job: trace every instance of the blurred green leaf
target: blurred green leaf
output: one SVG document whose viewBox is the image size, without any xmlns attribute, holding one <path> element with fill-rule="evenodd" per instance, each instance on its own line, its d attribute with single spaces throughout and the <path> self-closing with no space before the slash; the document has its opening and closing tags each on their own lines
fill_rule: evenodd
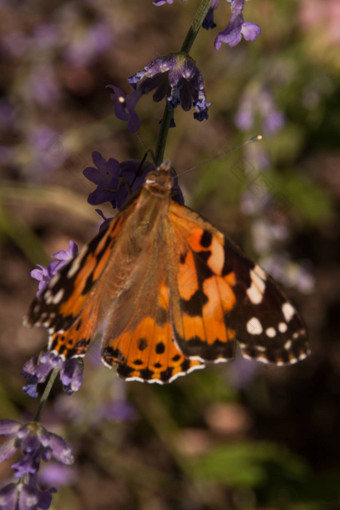
<svg viewBox="0 0 340 510">
<path fill-rule="evenodd" d="M 199 459 L 192 467 L 196 477 L 229 485 L 235 487 L 255 487 L 265 484 L 269 474 L 269 464 L 273 464 L 279 467 L 284 476 L 294 479 L 299 479 L 305 477 L 308 471 L 305 465 L 296 457 L 289 453 L 286 449 L 272 443 L 238 443 L 223 445 L 208 453 Z"/>
</svg>

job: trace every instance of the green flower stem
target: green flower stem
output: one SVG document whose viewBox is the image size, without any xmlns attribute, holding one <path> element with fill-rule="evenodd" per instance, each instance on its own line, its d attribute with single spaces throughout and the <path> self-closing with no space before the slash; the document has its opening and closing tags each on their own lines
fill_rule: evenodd
<svg viewBox="0 0 340 510">
<path fill-rule="evenodd" d="M 193 21 L 191 26 L 186 36 L 181 48 L 181 52 L 189 53 L 194 42 L 197 36 L 203 22 L 208 12 L 212 0 L 202 0 L 200 5 L 197 10 Z"/>
<path fill-rule="evenodd" d="M 33 421 L 39 422 L 43 408 L 52 388 L 56 378 L 59 372 L 60 368 L 55 368 L 52 372 L 40 400 L 39 406 Z"/>
<path fill-rule="evenodd" d="M 197 10 L 192 23 L 189 29 L 181 48 L 180 52 L 185 53 L 189 53 L 196 38 L 211 4 L 211 0 L 202 0 Z M 157 165 L 160 165 L 164 159 L 164 153 L 171 120 L 172 116 L 172 112 L 169 107 L 167 101 L 166 103 L 156 146 L 155 157 L 155 161 Z"/>
</svg>

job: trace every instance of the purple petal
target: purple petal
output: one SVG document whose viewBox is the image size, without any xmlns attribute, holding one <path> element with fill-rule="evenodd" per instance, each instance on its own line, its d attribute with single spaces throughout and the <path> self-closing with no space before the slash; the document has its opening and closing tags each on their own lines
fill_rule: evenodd
<svg viewBox="0 0 340 510">
<path fill-rule="evenodd" d="M 257 24 L 250 22 L 243 22 L 241 32 L 245 40 L 249 41 L 255 41 L 258 36 L 259 36 L 261 32 L 261 28 Z"/>
<path fill-rule="evenodd" d="M 67 442 L 62 438 L 56 434 L 52 433 L 48 433 L 49 438 L 48 441 L 48 447 L 50 448 L 52 456 L 59 461 L 65 464 L 73 464 L 74 460 L 71 449 Z"/>
<path fill-rule="evenodd" d="M 13 438 L 9 439 L 2 444 L 0 448 L 0 463 L 7 459 L 13 455 L 17 449 L 17 438 Z"/>
<path fill-rule="evenodd" d="M 15 471 L 14 476 L 20 478 L 27 474 L 34 474 L 39 470 L 40 460 L 39 456 L 37 455 L 24 454 L 17 462 L 11 465 L 11 468 Z"/>
<path fill-rule="evenodd" d="M 1 420 L 0 423 L 0 435 L 8 435 L 16 433 L 21 427 L 21 425 L 17 422 L 13 420 Z"/>
<path fill-rule="evenodd" d="M 17 483 L 12 483 L 7 485 L 0 489 L 0 506 L 1 510 L 16 510 L 16 505 L 18 497 L 18 487 L 19 487 Z"/>
<path fill-rule="evenodd" d="M 60 373 L 60 378 L 63 385 L 64 391 L 70 395 L 75 391 L 79 390 L 82 384 L 83 376 L 83 363 L 81 359 L 77 358 L 73 358 L 66 361 L 62 367 Z"/>
</svg>

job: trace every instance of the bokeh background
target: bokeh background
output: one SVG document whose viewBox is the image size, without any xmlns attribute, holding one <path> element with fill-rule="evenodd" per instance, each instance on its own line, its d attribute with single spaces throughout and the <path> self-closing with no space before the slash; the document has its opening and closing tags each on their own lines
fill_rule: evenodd
<svg viewBox="0 0 340 510">
<path fill-rule="evenodd" d="M 191 509 L 334 510 L 340 507 L 339 431 L 340 355 L 338 319 L 340 313 L 338 212 L 340 188 L 338 136 L 339 132 L 340 10 L 338 0 L 254 0 L 245 4 L 245 20 L 259 23 L 263 34 L 254 42 L 214 51 L 213 42 L 218 30 L 224 30 L 230 15 L 229 4 L 222 0 L 216 14 L 217 30 L 200 32 L 192 53 L 204 76 L 210 107 L 210 120 L 198 123 L 191 114 L 176 110 L 176 129 L 171 131 L 166 153 L 179 173 L 195 166 L 179 179 L 187 202 L 239 243 L 283 285 L 304 316 L 310 333 L 312 354 L 307 360 L 287 368 L 267 366 L 238 358 L 233 363 L 210 366 L 163 387 L 123 382 L 98 362 L 99 345 L 94 345 L 86 359 L 84 383 L 80 392 L 68 397 L 57 384 L 43 417 L 44 424 L 70 441 L 76 458 L 74 466 L 66 468 L 47 463 L 41 474 L 42 483 L 60 488 L 51 508 L 76 509 Z M 143 122 L 139 137 L 128 133 L 126 125 L 116 118 L 106 85 L 115 84 L 128 93 L 127 77 L 141 69 L 150 59 L 178 50 L 190 24 L 197 0 L 155 8 L 150 0 L 30 0 L 0 0 L 0 161 L 1 165 L 0 210 L 1 277 L 0 282 L 0 417 L 28 421 L 33 415 L 38 403 L 22 392 L 21 366 L 46 344 L 46 330 L 26 330 L 20 323 L 38 285 L 28 275 L 37 263 L 46 264 L 51 254 L 67 247 L 70 238 L 82 245 L 96 233 L 100 219 L 86 199 L 94 187 L 81 173 L 91 163 L 92 150 L 119 160 L 143 157 L 146 148 L 154 148 L 163 107 L 146 95 L 136 109 Z M 263 134 L 265 140 L 225 153 L 256 134 Z M 0 466 L 0 478 L 3 482 L 11 476 L 10 461 Z M 113 209 L 102 208 L 110 216 Z"/>
</svg>

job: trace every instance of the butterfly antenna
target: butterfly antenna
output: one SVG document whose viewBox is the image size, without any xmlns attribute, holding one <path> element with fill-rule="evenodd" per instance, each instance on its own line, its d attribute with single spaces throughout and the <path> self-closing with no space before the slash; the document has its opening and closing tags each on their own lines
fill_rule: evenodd
<svg viewBox="0 0 340 510">
<path fill-rule="evenodd" d="M 189 168 L 182 172 L 178 173 L 178 175 L 183 175 L 191 171 L 206 165 L 207 164 L 218 159 L 231 153 L 251 143 L 259 141 L 263 139 L 263 135 L 257 135 L 237 145 L 232 148 L 225 151 L 208 159 Z"/>
</svg>

